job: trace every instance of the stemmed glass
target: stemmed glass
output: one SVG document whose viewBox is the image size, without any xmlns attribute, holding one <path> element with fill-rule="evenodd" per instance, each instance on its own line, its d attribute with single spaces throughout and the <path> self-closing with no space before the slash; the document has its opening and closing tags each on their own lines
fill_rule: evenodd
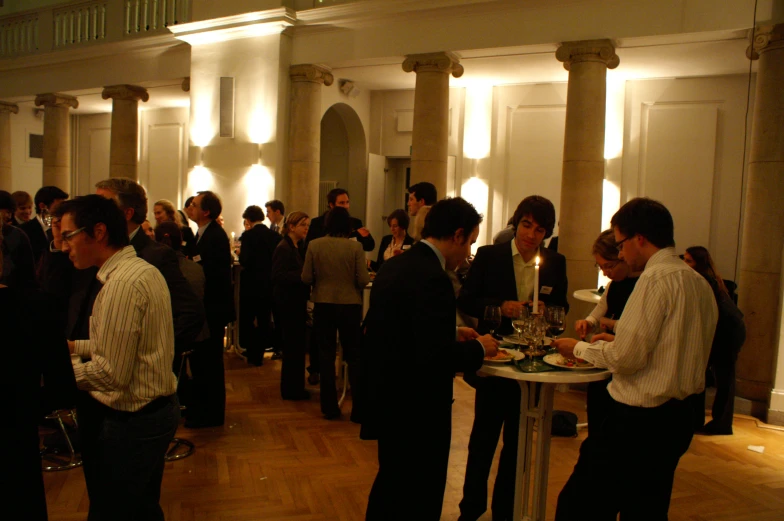
<svg viewBox="0 0 784 521">
<path fill-rule="evenodd" d="M 484 328 L 488 330 L 491 335 L 500 327 L 501 323 L 501 310 L 499 306 L 489 305 L 485 307 L 483 319 L 484 323 Z"/>
<path fill-rule="evenodd" d="M 545 315 L 548 327 L 549 334 L 553 339 L 557 339 L 564 332 L 565 312 L 564 308 L 560 306 L 547 306 L 545 310 Z"/>
<path fill-rule="evenodd" d="M 525 364 L 521 364 L 520 369 L 526 372 L 539 372 L 547 365 L 537 359 L 541 352 L 541 345 L 547 330 L 547 323 L 542 313 L 531 314 L 528 319 L 526 324 L 525 331 L 526 341 L 529 348 L 525 350 L 526 356 Z"/>
<path fill-rule="evenodd" d="M 521 345 L 523 344 L 523 334 L 528 318 L 528 311 L 526 307 L 521 307 L 515 316 L 512 317 L 512 325 L 515 330 L 517 334 L 519 343 L 517 348 L 519 351 Z"/>
</svg>

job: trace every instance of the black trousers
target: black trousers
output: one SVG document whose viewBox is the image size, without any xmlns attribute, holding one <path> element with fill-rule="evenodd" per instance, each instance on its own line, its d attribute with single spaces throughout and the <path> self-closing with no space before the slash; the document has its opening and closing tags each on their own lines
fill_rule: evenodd
<svg viewBox="0 0 784 521">
<path fill-rule="evenodd" d="M 250 291 L 258 286 L 252 286 L 241 292 L 240 300 L 239 324 L 240 344 L 246 351 L 246 355 L 249 362 L 258 364 L 262 362 L 264 353 L 272 343 L 271 306 L 272 292 L 268 290 Z"/>
<path fill-rule="evenodd" d="M 589 435 L 594 426 L 600 426 L 612 407 L 613 401 L 607 389 L 608 385 L 611 379 L 588 383 L 586 396 L 587 406 L 587 421 Z"/>
<path fill-rule="evenodd" d="M 733 421 L 736 378 L 735 379 L 736 364 L 739 351 L 727 349 L 716 349 L 711 351 L 706 373 L 706 387 L 710 381 L 716 390 L 711 413 L 712 418 L 711 422 L 713 429 L 720 433 L 731 434 Z M 703 392 L 698 410 L 697 426 L 701 427 L 704 421 L 705 401 L 705 392 Z"/>
<path fill-rule="evenodd" d="M 220 425 L 224 424 L 226 399 L 224 365 L 224 345 L 225 325 L 210 324 L 210 338 L 198 343 L 195 347 L 190 357 L 190 365 L 193 378 L 192 384 L 191 403 L 187 413 L 189 421 Z"/>
<path fill-rule="evenodd" d="M 280 389 L 283 398 L 290 398 L 301 396 L 305 389 L 306 328 L 306 301 L 283 304 L 275 308 L 275 316 L 277 320 L 276 328 L 280 330 L 282 339 L 281 344 L 283 355 Z"/>
<path fill-rule="evenodd" d="M 475 417 L 470 437 L 462 500 L 459 505 L 461 514 L 460 521 L 476 521 L 487 509 L 487 484 L 496 448 L 503 428 L 503 444 L 492 499 L 492 520 L 497 521 L 512 519 L 516 470 L 521 394 L 519 384 L 515 381 L 494 377 L 479 378 L 476 383 L 475 408 Z"/>
<path fill-rule="evenodd" d="M 581 446 L 578 461 L 571 476 L 559 495 L 555 519 L 559 521 L 585 520 L 598 521 L 615 521 L 619 512 L 621 521 L 667 521 L 674 474 L 680 458 L 688 449 L 694 433 L 693 411 L 700 396 L 693 395 L 684 400 L 671 400 L 658 407 L 652 408 L 633 407 L 614 401 L 604 421 L 599 425 L 595 425 Z"/>
<path fill-rule="evenodd" d="M 320 390 L 321 410 L 324 415 L 334 415 L 340 412 L 338 405 L 336 386 L 335 366 L 337 346 L 337 334 L 339 334 L 344 359 L 348 364 L 349 383 L 351 387 L 352 397 L 352 419 L 359 420 L 362 410 L 362 399 L 360 379 L 360 327 L 362 310 L 361 305 L 354 305 L 319 303 L 315 303 L 314 314 L 314 328 L 315 338 L 318 343 L 321 369 Z"/>
</svg>

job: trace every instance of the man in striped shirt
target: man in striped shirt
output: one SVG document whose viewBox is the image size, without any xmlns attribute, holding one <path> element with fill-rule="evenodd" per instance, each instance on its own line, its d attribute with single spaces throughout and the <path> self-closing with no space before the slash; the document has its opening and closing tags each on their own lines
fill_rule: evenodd
<svg viewBox="0 0 784 521">
<path fill-rule="evenodd" d="M 78 388 L 89 392 L 89 403 L 79 409 L 84 469 L 90 503 L 89 520 L 164 520 L 159 501 L 165 454 L 179 423 L 179 407 L 176 395 L 176 379 L 171 369 L 174 352 L 174 336 L 170 297 L 165 280 L 157 269 L 138 257 L 128 238 L 125 217 L 115 201 L 98 195 L 90 195 L 63 202 L 55 212 L 61 218 L 62 248 L 77 269 L 98 267 L 97 278 L 103 285 L 96 298 L 90 319 L 89 340 L 69 341 L 69 349 L 81 359 L 73 364 Z"/>
<path fill-rule="evenodd" d="M 645 198 L 636 198 L 625 204 L 613 217 L 611 222 L 621 259 L 641 275 L 616 327 L 616 335 L 595 335 L 591 344 L 571 339 L 561 339 L 553 342 L 563 356 L 584 359 L 614 373 L 608 389 L 613 401 L 609 414 L 594 432 L 593 428 L 581 447 L 579 458 L 572 475 L 559 496 L 555 521 L 585 520 L 598 521 L 615 520 L 618 513 L 626 520 L 666 520 L 675 470 L 680 458 L 688 449 L 695 430 L 694 412 L 699 403 L 698 395 L 704 388 L 704 376 L 718 315 L 716 303 L 708 282 L 679 259 L 674 248 L 674 226 L 670 213 L 661 203 Z"/>
</svg>

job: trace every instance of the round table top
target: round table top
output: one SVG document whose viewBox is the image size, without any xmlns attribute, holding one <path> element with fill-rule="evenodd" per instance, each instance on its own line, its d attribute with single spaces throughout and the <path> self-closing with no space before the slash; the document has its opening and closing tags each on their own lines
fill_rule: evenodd
<svg viewBox="0 0 784 521">
<path fill-rule="evenodd" d="M 573 294 L 574 298 L 583 301 L 591 303 L 599 303 L 601 299 L 601 295 L 597 294 L 598 289 L 582 289 L 580 290 L 576 290 Z"/>
<path fill-rule="evenodd" d="M 607 370 L 603 369 L 577 370 L 562 370 L 528 373 L 519 371 L 510 365 L 495 365 L 485 364 L 477 371 L 482 375 L 506 378 L 517 380 L 557 384 L 582 383 L 605 380 L 610 377 L 611 373 Z"/>
</svg>

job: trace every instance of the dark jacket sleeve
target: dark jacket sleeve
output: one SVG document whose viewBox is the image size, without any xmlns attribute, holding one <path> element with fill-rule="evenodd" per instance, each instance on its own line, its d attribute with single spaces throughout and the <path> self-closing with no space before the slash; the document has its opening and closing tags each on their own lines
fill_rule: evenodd
<svg viewBox="0 0 784 521">
<path fill-rule="evenodd" d="M 371 262 L 371 267 L 374 271 L 378 271 L 384 263 L 384 254 L 389 245 L 392 240 L 392 235 L 387 235 L 382 238 L 379 249 L 376 262 Z"/>
<path fill-rule="evenodd" d="M 540 299 L 546 304 L 563 306 L 567 314 L 570 308 L 567 298 L 568 288 L 568 283 L 566 267 L 566 260 L 564 256 L 559 254 L 553 255 L 548 255 L 548 261 L 553 264 L 552 271 L 548 277 L 548 282 L 552 282 L 552 290 L 550 294 L 546 299 L 540 292 Z"/>
<path fill-rule="evenodd" d="M 233 264 L 228 237 L 217 223 L 209 226 L 199 243 L 199 249 L 200 263 L 204 269 L 205 279 L 205 307 L 208 321 L 212 327 L 219 326 L 224 326 L 235 319 L 235 311 L 231 279 L 231 272 Z"/>
<path fill-rule="evenodd" d="M 205 319 L 205 313 L 203 305 L 196 295 L 180 270 L 178 258 L 175 251 L 167 247 L 160 247 L 159 252 L 160 258 L 156 265 L 166 281 L 170 293 L 175 339 L 175 347 L 178 351 L 188 349 L 202 330 Z"/>
<path fill-rule="evenodd" d="M 276 285 L 294 286 L 303 284 L 301 280 L 302 267 L 296 260 L 297 252 L 291 248 L 288 243 L 278 245 L 273 254 L 271 274 L 272 284 Z"/>
<path fill-rule="evenodd" d="M 357 241 L 361 243 L 365 252 L 372 251 L 375 247 L 375 241 L 368 229 L 368 235 L 364 237 L 356 231 L 351 236 L 356 237 Z M 352 225 L 355 230 L 364 227 L 361 220 L 354 218 L 352 220 Z"/>
<path fill-rule="evenodd" d="M 463 312 L 475 318 L 482 319 L 485 307 L 490 305 L 501 306 L 504 299 L 495 297 L 490 297 L 485 295 L 486 289 L 486 281 L 485 281 L 487 270 L 498 269 L 498 266 L 494 266 L 492 262 L 492 250 L 484 247 L 478 250 L 469 270 L 466 279 L 463 284 L 457 302 L 457 307 Z"/>
</svg>

